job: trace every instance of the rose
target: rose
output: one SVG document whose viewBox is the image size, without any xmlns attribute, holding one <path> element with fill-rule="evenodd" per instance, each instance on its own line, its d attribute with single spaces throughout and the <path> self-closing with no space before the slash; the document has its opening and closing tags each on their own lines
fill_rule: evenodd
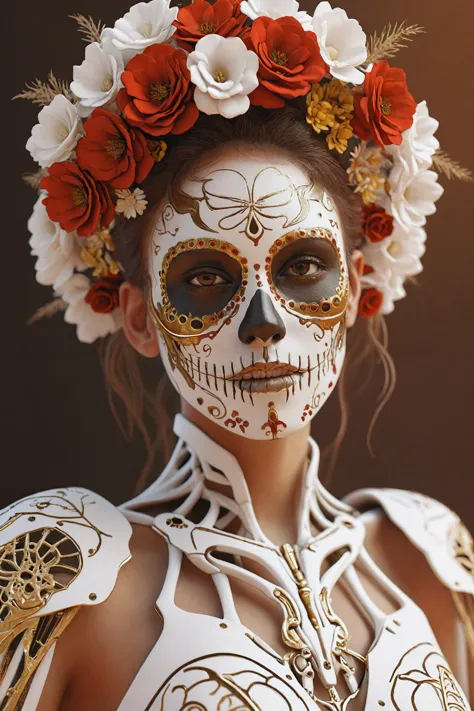
<svg viewBox="0 0 474 711">
<path fill-rule="evenodd" d="M 383 302 L 383 294 L 376 288 L 372 287 L 363 291 L 360 300 L 358 313 L 360 317 L 369 318 L 376 314 L 381 310 Z"/>
<path fill-rule="evenodd" d="M 58 223 L 67 232 L 77 231 L 78 236 L 89 237 L 95 232 L 98 226 L 107 227 L 111 222 L 114 216 L 114 206 L 110 195 L 105 185 L 99 181 L 95 181 L 93 177 L 71 161 L 56 163 L 49 168 L 49 175 L 42 179 L 40 185 L 48 194 L 43 203 L 51 220 Z"/>
<path fill-rule="evenodd" d="M 107 313 L 96 313 L 85 300 L 91 285 L 90 279 L 83 274 L 75 274 L 57 289 L 58 294 L 67 305 L 65 316 L 66 323 L 77 325 L 77 336 L 80 342 L 91 343 L 100 338 L 116 332 L 123 326 L 123 317 L 122 310 L 117 308 Z"/>
<path fill-rule="evenodd" d="M 85 302 L 90 305 L 94 312 L 104 314 L 112 312 L 119 307 L 119 291 L 120 287 L 123 282 L 123 277 L 110 275 L 106 277 L 102 277 L 92 284 L 85 297 Z"/>
<path fill-rule="evenodd" d="M 134 57 L 128 64 L 122 76 L 124 87 L 117 96 L 117 103 L 129 124 L 141 128 L 145 132 L 154 136 L 183 133 L 189 130 L 198 119 L 199 112 L 192 99 L 192 88 L 189 71 L 186 65 L 186 52 L 166 44 L 157 44 L 149 47 L 141 54 Z"/>
<path fill-rule="evenodd" d="M 35 160 L 42 168 L 49 168 L 53 163 L 68 160 L 82 134 L 82 123 L 79 117 L 77 109 L 64 95 L 58 94 L 49 105 L 44 107 L 38 114 L 38 123 L 33 127 L 31 136 L 25 146 Z"/>
<path fill-rule="evenodd" d="M 392 144 L 399 145 L 402 141 L 402 132 L 412 126 L 416 109 L 416 102 L 408 90 L 405 73 L 402 69 L 393 68 L 385 61 L 379 61 L 374 66 L 371 71 L 366 73 L 364 83 L 364 93 L 355 94 L 355 114 L 352 121 L 353 128 L 357 136 L 366 141 L 372 138 L 381 147 Z"/>
<path fill-rule="evenodd" d="M 243 41 L 237 37 L 224 38 L 212 33 L 201 39 L 196 46 L 196 50 L 189 55 L 187 62 L 191 75 L 191 79 L 196 86 L 194 97 L 196 105 L 200 111 L 209 115 L 218 114 L 230 119 L 247 112 L 250 106 L 249 94 L 258 86 L 257 74 L 259 63 L 255 53 L 247 49 Z"/>
<path fill-rule="evenodd" d="M 173 38 L 179 46 L 188 51 L 193 51 L 198 41 L 209 34 L 215 34 L 221 37 L 240 37 L 247 33 L 248 29 L 243 27 L 248 17 L 241 11 L 239 0 L 217 0 L 213 6 L 206 0 L 195 0 L 191 4 L 181 8 L 174 23 L 176 30 Z"/>
<path fill-rule="evenodd" d="M 394 221 L 393 216 L 389 215 L 381 206 L 371 203 L 363 207 L 363 230 L 365 237 L 374 243 L 379 242 L 388 237 L 392 234 L 394 227 Z"/>
<path fill-rule="evenodd" d="M 76 150 L 77 162 L 82 169 L 88 171 L 95 179 L 104 181 L 114 188 L 120 189 L 129 188 L 134 182 L 141 183 L 148 175 L 154 164 L 154 160 L 149 149 L 145 138 L 141 132 L 130 128 L 119 116 L 101 108 L 94 110 L 91 117 L 85 124 L 86 138 L 80 139 Z"/>
<path fill-rule="evenodd" d="M 329 67 L 332 76 L 342 81 L 360 85 L 364 80 L 364 75 L 357 67 L 363 64 L 367 57 L 366 36 L 357 20 L 348 18 L 347 13 L 340 8 L 332 8 L 329 2 L 325 1 L 319 3 L 313 16 L 312 28 L 316 34 L 323 59 Z"/>
<path fill-rule="evenodd" d="M 106 48 L 95 41 L 87 46 L 85 52 L 85 58 L 82 64 L 74 67 L 73 72 L 74 79 L 71 85 L 71 90 L 80 100 L 78 106 L 79 114 L 83 117 L 89 116 L 94 108 L 103 107 L 113 103 L 121 86 L 120 76 L 124 68 L 123 60 L 119 51 L 111 44 Z"/>
<path fill-rule="evenodd" d="M 293 17 L 285 17 L 275 20 L 265 17 L 260 17 L 255 20 L 246 42 L 249 49 L 254 50 L 260 61 L 258 76 L 261 84 L 250 96 L 251 103 L 268 108 L 280 108 L 284 106 L 284 100 L 306 95 L 314 82 L 318 82 L 326 74 L 327 68 L 321 56 L 316 36 L 313 32 L 305 31 L 299 21 Z"/>
</svg>

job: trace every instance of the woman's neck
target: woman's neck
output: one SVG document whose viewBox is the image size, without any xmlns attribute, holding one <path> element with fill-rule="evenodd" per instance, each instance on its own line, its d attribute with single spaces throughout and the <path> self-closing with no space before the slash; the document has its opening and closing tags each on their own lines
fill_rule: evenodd
<svg viewBox="0 0 474 711">
<path fill-rule="evenodd" d="M 303 474 L 308 455 L 309 424 L 291 435 L 278 440 L 268 441 L 253 440 L 239 436 L 213 422 L 183 400 L 182 407 L 183 415 L 236 458 L 243 472 L 250 493 L 255 514 L 264 533 L 276 544 L 295 541 L 297 536 L 298 512 Z"/>
</svg>

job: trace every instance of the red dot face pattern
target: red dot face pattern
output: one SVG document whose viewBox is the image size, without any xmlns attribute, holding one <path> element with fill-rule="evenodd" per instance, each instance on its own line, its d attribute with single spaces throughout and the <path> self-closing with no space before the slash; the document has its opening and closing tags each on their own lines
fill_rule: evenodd
<svg viewBox="0 0 474 711">
<path fill-rule="evenodd" d="M 161 211 L 150 246 L 150 308 L 158 330 L 164 364 L 176 389 L 189 403 L 224 428 L 251 439 L 278 439 L 306 425 L 318 412 L 337 382 L 345 352 L 345 316 L 349 293 L 349 281 L 338 217 L 331 199 L 297 167 L 284 161 L 269 167 L 267 158 L 222 157 L 208 170 L 185 180 L 178 190 L 174 190 Z M 282 326 L 277 339 L 270 334 L 265 342 L 258 334 L 244 343 L 238 332 L 251 304 L 264 301 Z M 258 292 L 264 295 L 252 303 Z"/>
</svg>

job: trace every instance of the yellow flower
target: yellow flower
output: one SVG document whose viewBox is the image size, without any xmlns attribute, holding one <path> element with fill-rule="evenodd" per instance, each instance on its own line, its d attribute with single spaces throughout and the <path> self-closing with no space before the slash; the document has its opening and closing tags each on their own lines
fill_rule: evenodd
<svg viewBox="0 0 474 711">
<path fill-rule="evenodd" d="M 166 142 L 162 140 L 149 140 L 148 144 L 150 151 L 155 163 L 158 163 L 162 161 L 166 154 L 167 148 L 168 147 Z"/>
<path fill-rule="evenodd" d="M 342 153 L 347 150 L 348 140 L 352 137 L 353 133 L 350 123 L 353 117 L 354 105 L 354 96 L 352 90 L 343 82 L 337 79 L 333 79 L 323 84 L 315 83 L 307 97 L 307 121 L 318 134 L 324 131 L 331 131 L 326 139 L 330 149 Z"/>
<path fill-rule="evenodd" d="M 353 137 L 353 130 L 350 122 L 346 120 L 341 123 L 336 121 L 332 127 L 330 133 L 326 139 L 330 150 L 336 150 L 339 154 L 343 154 L 348 149 L 348 141 Z"/>
<path fill-rule="evenodd" d="M 355 149 L 351 155 L 351 162 L 347 170 L 349 177 L 349 183 L 354 189 L 355 193 L 360 193 L 365 204 L 369 204 L 377 201 L 377 194 L 384 190 L 390 163 L 385 157 L 382 151 L 379 147 L 369 147 L 366 142 L 361 142 Z"/>
</svg>

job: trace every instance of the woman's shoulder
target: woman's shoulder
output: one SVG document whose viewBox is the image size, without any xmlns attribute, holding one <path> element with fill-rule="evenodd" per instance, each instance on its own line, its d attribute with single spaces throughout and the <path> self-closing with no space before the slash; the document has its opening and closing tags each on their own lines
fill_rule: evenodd
<svg viewBox="0 0 474 711">
<path fill-rule="evenodd" d="M 414 547 L 423 555 L 437 579 L 446 587 L 454 592 L 474 594 L 474 551 L 472 537 L 456 513 L 439 501 L 420 493 L 389 488 L 369 488 L 354 492 L 345 498 L 345 502 L 357 509 L 369 522 L 379 512 L 381 519 L 390 522 L 402 535 L 409 547 Z M 385 528 L 388 532 L 391 528 L 385 524 Z"/>
</svg>

